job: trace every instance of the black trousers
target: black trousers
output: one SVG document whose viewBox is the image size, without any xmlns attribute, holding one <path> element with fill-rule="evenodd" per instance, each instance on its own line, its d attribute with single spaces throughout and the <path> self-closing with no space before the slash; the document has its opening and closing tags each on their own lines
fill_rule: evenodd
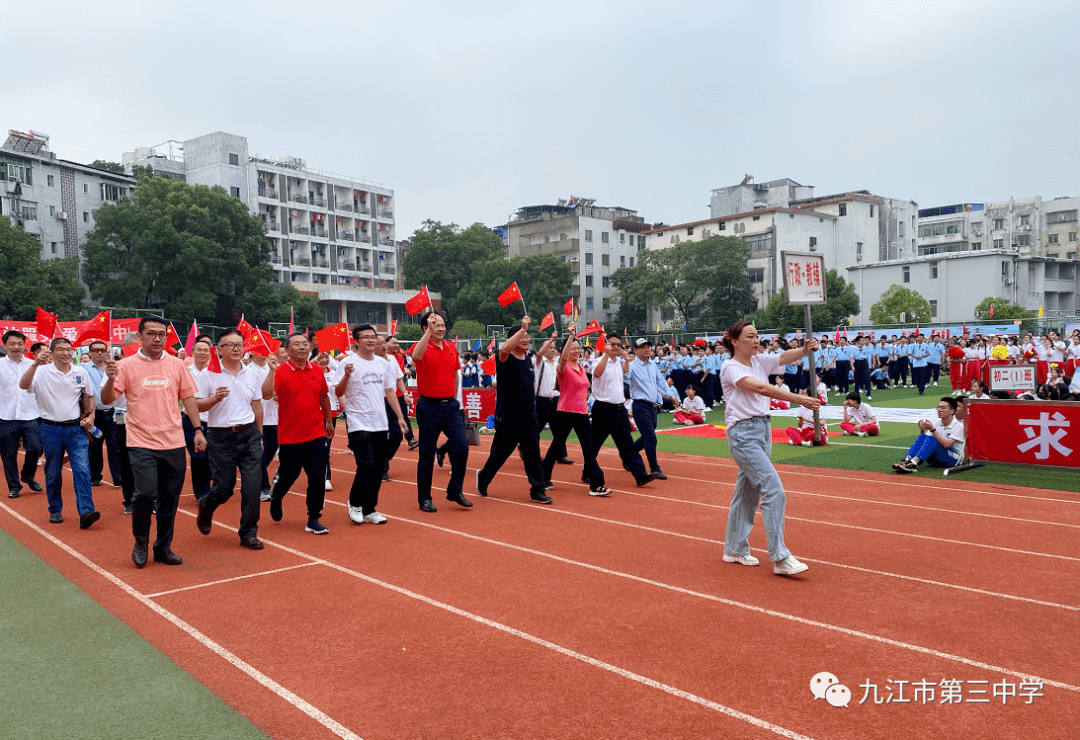
<svg viewBox="0 0 1080 740">
<path fill-rule="evenodd" d="M 186 478 L 187 464 L 184 448 L 161 450 L 134 447 L 128 449 L 134 477 L 132 531 L 136 542 L 145 545 L 149 544 L 150 527 L 156 504 L 157 538 L 152 546 L 155 551 L 170 548 L 173 538 L 175 517 L 181 492 Z"/>
<path fill-rule="evenodd" d="M 405 434 L 405 439 L 410 442 L 413 442 L 414 436 L 411 421 L 408 411 L 408 406 L 403 395 L 398 397 L 398 401 L 402 414 L 407 426 L 407 430 Z"/>
<path fill-rule="evenodd" d="M 520 449 L 530 487 L 530 496 L 543 494 L 545 487 L 545 480 L 539 450 L 539 427 L 532 423 L 511 419 L 495 418 L 495 434 L 488 458 L 478 475 L 478 486 L 485 489 L 515 449 Z"/>
<path fill-rule="evenodd" d="M 635 450 L 628 416 L 625 407 L 621 404 L 613 404 L 594 400 L 592 411 L 592 428 L 593 456 L 597 457 L 599 451 L 609 436 L 614 440 L 623 462 L 637 481 L 642 480 L 648 475 L 639 453 Z M 600 472 L 599 480 L 592 483 L 593 488 L 602 487 L 605 483 L 603 468 L 598 468 Z"/>
<path fill-rule="evenodd" d="M 206 496 L 210 490 L 210 467 L 206 451 L 198 452 L 194 451 L 194 435 L 195 429 L 191 421 L 186 414 L 182 414 L 182 422 L 185 438 L 185 443 L 189 454 L 192 479 L 192 489 L 197 500 Z"/>
<path fill-rule="evenodd" d="M 117 425 L 114 420 L 115 410 L 98 411 L 95 414 L 95 420 L 94 424 L 102 433 L 102 439 L 91 439 L 89 454 L 89 462 L 91 482 L 100 482 L 103 477 L 104 461 L 103 448 L 107 446 L 108 465 L 114 485 L 122 485 L 123 473 L 120 457 Z"/>
<path fill-rule="evenodd" d="M 870 394 L 872 390 L 872 386 L 870 380 L 870 375 L 869 360 L 854 360 L 854 390 L 861 391 Z"/>
<path fill-rule="evenodd" d="M 927 367 L 930 375 L 930 379 L 935 383 L 939 382 L 940 370 L 941 368 L 940 363 L 928 363 Z"/>
<path fill-rule="evenodd" d="M 349 502 L 350 506 L 361 508 L 365 517 L 376 510 L 384 470 L 387 463 L 386 454 L 388 431 L 358 431 L 348 432 L 348 445 L 353 454 L 357 468 L 350 491 Z M 396 440 L 400 444 L 401 438 L 400 429 Z M 394 427 L 398 426 L 394 418 Z"/>
<path fill-rule="evenodd" d="M 904 356 L 898 358 L 897 362 L 898 368 L 898 377 L 903 384 L 908 385 L 909 357 Z"/>
<path fill-rule="evenodd" d="M 129 451 L 127 444 L 127 428 L 126 424 L 116 424 L 118 447 L 118 453 L 120 458 L 122 475 L 121 481 L 121 485 L 123 500 L 125 507 L 132 504 L 134 492 L 134 481 Z"/>
<path fill-rule="evenodd" d="M 261 435 L 258 429 L 253 426 L 236 434 L 228 429 L 210 428 L 207 433 L 207 452 L 213 483 L 204 505 L 210 506 L 212 511 L 230 499 L 234 493 L 238 468 L 240 473 L 241 493 L 241 518 L 238 533 L 241 538 L 255 537 L 257 533 L 260 514 L 260 498 L 263 469 Z"/>
<path fill-rule="evenodd" d="M 421 396 L 417 403 L 417 417 L 420 444 L 416 478 L 418 502 L 430 500 L 435 456 L 439 432 L 447 436 L 447 448 L 451 465 L 451 475 L 447 491 L 448 497 L 456 498 L 461 496 L 469 454 L 464 422 L 460 406 L 456 400 L 443 403 L 431 401 Z"/>
<path fill-rule="evenodd" d="M 536 396 L 536 412 L 539 431 L 543 432 L 545 425 L 549 425 L 553 433 L 554 431 L 558 413 L 557 409 L 558 399 L 541 397 Z M 557 460 L 567 456 L 564 440 L 558 443 L 553 439 L 551 447 L 547 448 L 550 454 L 553 449 L 558 456 Z"/>
<path fill-rule="evenodd" d="M 847 393 L 849 388 L 851 365 L 850 361 L 845 360 L 843 361 L 838 360 L 835 364 L 835 381 L 839 392 L 843 393 Z"/>
<path fill-rule="evenodd" d="M 403 439 L 401 431 L 398 426 L 397 417 L 394 410 L 388 401 L 384 401 L 385 411 L 388 424 L 388 429 L 386 441 L 384 446 L 383 463 L 383 467 L 382 472 L 389 473 L 389 464 L 399 449 Z M 407 420 L 407 412 L 403 411 Z M 350 433 L 350 445 L 352 439 Z"/>
<path fill-rule="evenodd" d="M 278 452 L 279 462 L 277 483 L 273 486 L 272 499 L 281 501 L 303 471 L 307 478 L 307 495 L 306 500 L 308 520 L 320 520 L 325 500 L 325 477 L 329 440 L 324 436 L 306 442 L 290 444 L 280 444 Z"/>
<path fill-rule="evenodd" d="M 40 419 L 24 420 L 0 420 L 0 453 L 9 490 L 18 491 L 22 488 L 20 480 L 33 480 L 37 470 L 37 463 L 43 452 L 43 448 L 40 436 Z M 25 452 L 24 462 L 20 471 L 18 464 L 18 451 L 20 440 Z"/>
<path fill-rule="evenodd" d="M 277 431 L 277 425 L 264 425 L 262 437 L 262 469 L 261 490 L 268 491 L 271 487 L 267 470 L 268 466 L 273 459 L 278 450 Z"/>
<path fill-rule="evenodd" d="M 711 407 L 717 399 L 716 395 L 717 377 L 715 373 L 710 372 L 704 379 L 702 390 L 703 400 L 707 407 Z M 675 390 L 681 398 L 682 391 Z"/>
<path fill-rule="evenodd" d="M 553 427 L 553 438 L 552 443 L 543 459 L 542 466 L 545 481 L 551 481 L 555 464 L 562 456 L 557 452 L 561 448 L 565 454 L 565 442 L 572 430 L 576 434 L 584 457 L 583 477 L 588 479 L 592 489 L 603 485 L 603 475 L 598 465 L 593 447 L 589 415 L 559 411 Z"/>
</svg>

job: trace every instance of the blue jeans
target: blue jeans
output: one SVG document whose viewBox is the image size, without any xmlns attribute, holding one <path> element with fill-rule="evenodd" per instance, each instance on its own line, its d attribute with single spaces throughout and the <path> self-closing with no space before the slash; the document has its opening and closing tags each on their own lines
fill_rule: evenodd
<svg viewBox="0 0 1080 740">
<path fill-rule="evenodd" d="M 446 435 L 452 474 L 446 491 L 449 498 L 461 497 L 468 459 L 468 448 L 464 422 L 459 403 L 455 400 L 444 403 L 432 401 L 421 395 L 417 403 L 417 418 L 420 441 L 419 456 L 417 466 L 417 495 L 420 503 L 431 499 L 431 492 L 435 455 L 440 431 Z"/>
<path fill-rule="evenodd" d="M 948 468 L 957 465 L 960 457 L 952 452 L 953 447 L 943 448 L 933 435 L 924 433 L 919 435 L 909 449 L 907 455 L 909 457 L 918 457 L 920 461 L 927 462 L 932 466 Z"/>
<path fill-rule="evenodd" d="M 634 449 L 638 451 L 644 451 L 650 467 L 650 472 L 659 472 L 660 468 L 656 455 L 657 440 L 655 430 L 657 426 L 657 409 L 651 401 L 633 400 L 632 407 L 634 420 L 640 434 L 634 445 Z"/>
<path fill-rule="evenodd" d="M 89 451 L 89 438 L 80 425 L 60 426 L 49 424 L 43 421 L 40 433 L 46 459 L 45 467 L 46 487 L 49 513 L 58 513 L 62 511 L 62 478 L 63 456 L 66 451 L 71 466 L 76 498 L 76 505 L 80 516 L 95 511 L 90 484 Z"/>
<path fill-rule="evenodd" d="M 750 555 L 748 538 L 753 528 L 756 510 L 760 508 L 767 539 L 770 561 L 780 561 L 791 555 L 783 541 L 786 495 L 779 476 L 770 460 L 772 442 L 770 421 L 766 416 L 736 422 L 727 428 L 731 453 L 739 468 L 729 513 L 724 549 L 726 554 L 743 556 Z"/>
</svg>

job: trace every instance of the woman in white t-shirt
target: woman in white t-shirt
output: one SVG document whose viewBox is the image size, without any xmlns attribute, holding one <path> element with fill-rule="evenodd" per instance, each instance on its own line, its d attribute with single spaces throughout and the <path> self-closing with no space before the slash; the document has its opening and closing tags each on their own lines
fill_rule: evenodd
<svg viewBox="0 0 1080 740">
<path fill-rule="evenodd" d="M 740 465 L 728 517 L 723 560 L 753 566 L 759 562 L 750 552 L 748 537 L 753 528 L 756 511 L 760 507 L 766 534 L 770 559 L 774 564 L 774 574 L 793 575 L 807 570 L 808 566 L 798 561 L 785 546 L 783 536 L 786 495 L 779 477 L 769 458 L 772 445 L 769 398 L 783 400 L 812 409 L 820 408 L 820 399 L 786 392 L 768 382 L 768 376 L 776 374 L 782 365 L 792 363 L 818 348 L 817 340 L 809 339 L 803 347 L 789 350 L 778 355 L 761 353 L 756 328 L 749 322 L 741 319 L 728 329 L 723 339 L 724 345 L 733 358 L 722 366 L 721 380 L 725 401 L 726 430 L 732 457 Z"/>
</svg>

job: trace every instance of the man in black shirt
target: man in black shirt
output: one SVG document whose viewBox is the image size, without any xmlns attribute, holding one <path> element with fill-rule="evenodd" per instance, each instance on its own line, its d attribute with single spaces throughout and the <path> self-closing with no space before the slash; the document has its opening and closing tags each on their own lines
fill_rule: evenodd
<svg viewBox="0 0 1080 740">
<path fill-rule="evenodd" d="M 477 471 L 476 480 L 477 491 L 482 496 L 487 496 L 487 486 L 516 448 L 520 449 L 530 487 L 531 500 L 543 504 L 550 504 L 553 500 L 545 494 L 546 485 L 542 468 L 539 445 L 539 429 L 535 406 L 533 362 L 528 358 L 529 341 L 528 330 L 531 321 L 527 316 L 522 319 L 521 327 L 503 344 L 497 355 L 497 397 L 495 415 L 495 434 L 488 458 L 483 468 Z M 547 344 L 553 344 L 558 332 L 553 332 L 551 337 L 539 353 L 544 354 L 547 350 Z"/>
</svg>

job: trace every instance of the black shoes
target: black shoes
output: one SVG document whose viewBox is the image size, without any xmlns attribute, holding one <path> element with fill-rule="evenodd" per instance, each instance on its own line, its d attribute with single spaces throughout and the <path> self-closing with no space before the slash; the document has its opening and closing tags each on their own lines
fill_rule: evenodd
<svg viewBox="0 0 1080 740">
<path fill-rule="evenodd" d="M 655 480 L 660 477 L 661 473 L 656 472 L 652 472 L 642 478 L 637 480 L 637 486 L 642 487 Z"/>
<path fill-rule="evenodd" d="M 129 503 L 124 505 L 124 515 L 133 515 L 134 511 L 133 505 Z"/>
<path fill-rule="evenodd" d="M 92 480 L 90 484 L 93 487 L 99 487 L 102 485 L 102 481 L 103 480 L 100 479 L 96 480 Z"/>
<path fill-rule="evenodd" d="M 587 485 L 591 485 L 591 481 L 587 476 L 583 475 L 581 477 L 581 481 Z"/>
<path fill-rule="evenodd" d="M 478 469 L 476 472 L 476 480 L 475 478 L 477 493 L 483 497 L 488 497 L 487 486 L 481 484 L 480 475 L 481 471 Z"/>
<path fill-rule="evenodd" d="M 32 479 L 21 478 L 22 482 L 28 486 L 31 491 L 36 492 L 43 492 L 43 487 L 38 483 Z"/>
<path fill-rule="evenodd" d="M 13 499 L 20 497 L 20 491 L 17 489 L 9 489 L 8 498 Z"/>
<path fill-rule="evenodd" d="M 391 482 L 391 477 L 386 473 L 385 472 L 382 476 L 382 481 L 385 482 Z"/>
<path fill-rule="evenodd" d="M 50 513 L 49 522 L 56 524 L 63 523 L 64 520 L 62 514 L 59 512 Z"/>
<path fill-rule="evenodd" d="M 270 510 L 270 515 L 273 521 L 279 522 L 283 519 L 282 500 L 279 498 L 271 498 L 269 510 Z"/>
<path fill-rule="evenodd" d="M 80 515 L 80 529 L 87 529 L 100 519 L 100 512 L 95 510 L 86 514 Z"/>
<path fill-rule="evenodd" d="M 260 550 L 264 548 L 264 544 L 255 535 L 250 537 L 244 537 L 240 538 L 240 544 L 244 547 L 253 550 Z"/>
<path fill-rule="evenodd" d="M 532 501 L 537 503 L 544 504 L 550 504 L 554 501 L 552 498 L 543 493 L 533 493 L 530 497 Z"/>
<path fill-rule="evenodd" d="M 658 470 L 656 472 L 655 470 L 656 479 L 659 480 L 666 480 L 669 478 L 662 471 Z"/>
<path fill-rule="evenodd" d="M 210 506 L 208 501 L 204 498 L 199 501 L 198 508 L 198 512 L 196 522 L 199 532 L 204 535 L 208 535 L 212 528 L 212 519 L 214 508 Z M 280 517 L 274 519 L 279 521 Z"/>
<path fill-rule="evenodd" d="M 437 511 L 431 499 L 425 499 L 419 503 L 420 510 L 433 513 Z"/>
<path fill-rule="evenodd" d="M 557 460 L 557 464 L 572 465 L 576 462 L 575 461 L 565 456 Z"/>
<path fill-rule="evenodd" d="M 466 508 L 473 506 L 472 502 L 468 501 L 463 494 L 459 494 L 455 497 L 450 495 L 446 496 L 448 500 Z"/>
<path fill-rule="evenodd" d="M 136 543 L 132 552 L 132 560 L 137 568 L 142 568 L 146 565 L 148 557 L 148 552 L 147 545 L 136 542 Z"/>
<path fill-rule="evenodd" d="M 420 442 L 414 438 L 414 439 L 408 441 L 408 450 L 410 451 L 414 450 L 420 446 Z"/>
<path fill-rule="evenodd" d="M 158 550 L 155 547 L 153 557 L 154 562 L 163 563 L 169 565 L 179 565 L 183 562 L 182 558 L 171 551 L 172 550 L 167 548 Z M 145 545 L 143 550 L 145 559 Z"/>
</svg>

